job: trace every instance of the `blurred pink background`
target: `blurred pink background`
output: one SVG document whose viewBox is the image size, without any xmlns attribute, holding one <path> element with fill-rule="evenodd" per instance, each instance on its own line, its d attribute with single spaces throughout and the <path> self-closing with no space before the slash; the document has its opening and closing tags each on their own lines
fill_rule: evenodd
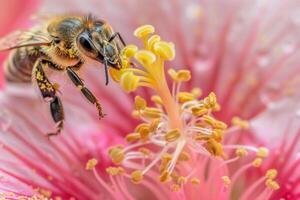
<svg viewBox="0 0 300 200">
<path fill-rule="evenodd" d="M 15 29 L 28 26 L 28 19 L 35 8 L 36 8 L 38 4 L 38 0 L 25 0 L 27 1 L 21 0 L 0 0 L 0 38 L 1 38 Z M 0 73 L 0 87 L 1 89 L 4 85 L 3 68 L 3 62 L 7 55 L 7 52 L 1 52 L 0 55 L 1 70 Z"/>
</svg>

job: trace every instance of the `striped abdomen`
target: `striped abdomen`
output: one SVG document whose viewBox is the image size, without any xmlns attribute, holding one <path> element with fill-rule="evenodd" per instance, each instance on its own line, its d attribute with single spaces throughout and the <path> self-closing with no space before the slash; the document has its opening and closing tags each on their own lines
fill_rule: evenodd
<svg viewBox="0 0 300 200">
<path fill-rule="evenodd" d="M 36 51 L 31 47 L 25 47 L 17 49 L 16 49 L 11 52 L 9 58 L 6 62 L 5 67 L 5 76 L 7 81 L 14 82 L 31 82 L 32 70 L 35 62 L 38 57 L 37 54 L 38 53 L 34 54 L 31 52 Z"/>
</svg>

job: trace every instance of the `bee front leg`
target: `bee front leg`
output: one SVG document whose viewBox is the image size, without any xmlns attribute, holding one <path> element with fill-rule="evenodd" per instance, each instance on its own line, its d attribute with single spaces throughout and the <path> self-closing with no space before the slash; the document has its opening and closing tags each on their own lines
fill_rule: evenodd
<svg viewBox="0 0 300 200">
<path fill-rule="evenodd" d="M 72 68 L 68 67 L 67 69 L 67 73 L 69 77 L 75 86 L 79 88 L 80 89 L 82 93 L 88 101 L 95 105 L 98 111 L 99 117 L 100 119 L 104 117 L 105 115 L 103 113 L 101 105 L 98 100 L 88 88 L 86 88 L 82 80 Z"/>
<path fill-rule="evenodd" d="M 33 74 L 36 80 L 37 84 L 42 96 L 45 100 L 50 102 L 50 107 L 51 115 L 53 120 L 56 124 L 56 131 L 52 133 L 47 133 L 48 137 L 60 134 L 61 130 L 63 129 L 64 113 L 63 106 L 59 98 L 56 94 L 56 89 L 55 87 L 49 80 L 46 76 L 45 71 L 44 73 L 43 67 L 49 67 L 49 65 L 53 65 L 52 63 L 46 60 L 39 59 L 35 64 Z"/>
</svg>

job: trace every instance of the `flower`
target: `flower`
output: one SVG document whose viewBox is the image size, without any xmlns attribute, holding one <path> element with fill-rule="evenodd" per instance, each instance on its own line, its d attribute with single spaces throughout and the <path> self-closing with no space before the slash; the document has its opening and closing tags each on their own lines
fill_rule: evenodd
<svg viewBox="0 0 300 200">
<path fill-rule="evenodd" d="M 79 99 L 76 91 L 67 85 L 62 89 L 68 120 L 63 134 L 49 141 L 44 136 L 44 131 L 52 128 L 47 113 L 29 87 L 21 88 L 12 84 L 1 93 L 1 137 L 3 160 L 0 165 L 2 177 L 0 187 L 4 197 L 17 199 L 23 196 L 39 199 L 47 198 L 108 199 L 139 199 L 147 197 L 151 199 L 280 199 L 296 199 L 299 195 L 299 174 L 297 168 L 299 164 L 299 140 L 297 111 L 298 107 L 297 76 L 297 32 L 298 28 L 295 1 L 273 1 L 271 7 L 267 1 L 223 2 L 215 1 L 205 2 L 201 0 L 170 3 L 150 2 L 134 2 L 127 4 L 120 2 L 113 4 L 92 1 L 83 5 L 78 1 L 72 1 L 73 8 L 82 10 L 89 8 L 96 13 L 102 13 L 110 19 L 126 39 L 134 42 L 130 35 L 137 26 L 146 23 L 154 24 L 160 34 L 147 38 L 148 34 L 155 32 L 153 26 L 148 25 L 137 29 L 135 33 L 145 43 L 141 49 L 129 44 L 125 49 L 123 58 L 124 68 L 120 71 L 110 71 L 112 77 L 126 91 L 131 93 L 132 99 L 113 84 L 108 87 L 104 87 L 98 74 L 92 69 L 88 70 L 86 83 L 101 101 L 108 115 L 103 121 L 99 122 L 93 109 Z M 113 163 L 108 159 L 106 149 L 112 145 L 116 145 L 108 151 Z M 137 4 L 143 13 L 134 12 Z M 180 20 L 174 20 L 174 10 L 178 15 Z M 172 59 L 176 69 L 169 68 Z M 122 138 L 127 133 L 128 145 Z M 44 9 L 56 4 L 51 1 Z M 137 119 L 133 120 L 130 115 L 134 108 L 133 114 Z M 278 27 L 272 26 L 273 21 L 278 22 Z M 169 76 L 165 75 L 164 69 L 168 69 Z M 173 82 L 173 86 L 171 90 L 167 87 Z M 166 38 L 174 43 L 164 42 Z M 170 76 L 171 83 L 165 80 Z M 65 6 L 70 5 L 65 1 Z"/>
</svg>

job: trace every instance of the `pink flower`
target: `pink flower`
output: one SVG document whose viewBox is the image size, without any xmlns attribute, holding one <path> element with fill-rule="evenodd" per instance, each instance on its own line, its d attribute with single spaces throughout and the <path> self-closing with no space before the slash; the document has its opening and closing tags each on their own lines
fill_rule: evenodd
<svg viewBox="0 0 300 200">
<path fill-rule="evenodd" d="M 292 0 L 288 1 L 182 1 L 144 1 L 118 2 L 94 1 L 87 2 L 67 1 L 46 1 L 41 10 L 55 13 L 74 12 L 91 12 L 106 20 L 129 41 L 140 46 L 141 42 L 132 36 L 132 32 L 141 24 L 153 24 L 159 35 L 147 39 L 154 31 L 153 26 L 142 26 L 134 34 L 146 44 L 138 49 L 133 45 L 126 46 L 123 57 L 124 68 L 120 71 L 111 71 L 111 76 L 118 84 L 112 83 L 106 87 L 99 71 L 86 67 L 84 77 L 88 86 L 101 101 L 108 116 L 99 122 L 93 107 L 79 97 L 78 91 L 68 82 L 61 88 L 63 101 L 66 108 L 66 126 L 62 134 L 49 141 L 44 134 L 53 127 L 47 109 L 30 86 L 9 84 L 1 94 L 0 133 L 1 146 L 0 185 L 1 195 L 9 199 L 33 198 L 82 199 L 268 199 L 298 199 L 300 194 L 299 151 L 299 93 L 296 89 L 298 85 L 299 59 L 298 50 L 299 20 L 297 2 Z M 129 61 L 134 62 L 139 68 L 129 66 Z M 184 70 L 171 70 L 170 65 Z M 119 88 L 132 93 L 127 95 Z"/>
</svg>

